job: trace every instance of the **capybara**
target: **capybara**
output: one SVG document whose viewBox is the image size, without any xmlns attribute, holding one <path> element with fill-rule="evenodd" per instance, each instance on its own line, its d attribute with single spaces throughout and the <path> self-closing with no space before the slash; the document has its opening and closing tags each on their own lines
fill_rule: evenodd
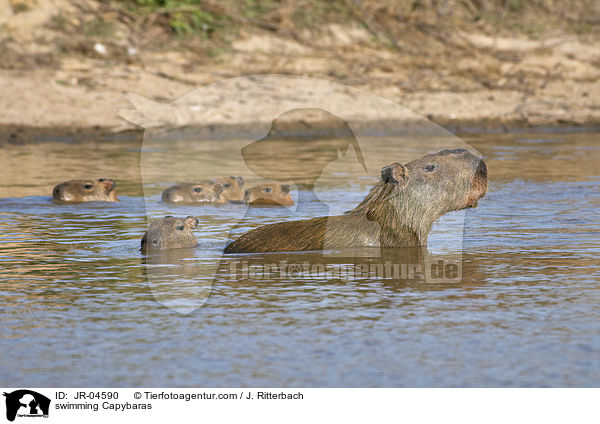
<svg viewBox="0 0 600 424">
<path fill-rule="evenodd" d="M 211 183 L 215 184 L 216 187 L 220 187 L 219 194 L 219 203 L 242 203 L 244 199 L 244 193 L 242 188 L 244 184 L 244 181 L 242 177 L 237 177 L 231 176 L 229 177 L 225 177 L 219 178 L 215 180 L 211 180 Z"/>
<path fill-rule="evenodd" d="M 277 223 L 259 227 L 242 235 L 225 248 L 225 253 L 305 251 L 327 248 L 379 247 L 389 248 L 419 246 L 426 245 L 428 234 L 435 220 L 447 212 L 474 207 L 487 191 L 487 170 L 485 162 L 479 157 L 465 149 L 453 149 L 427 155 L 405 165 L 394 163 L 381 169 L 381 179 L 358 206 L 343 215 Z"/>
<path fill-rule="evenodd" d="M 219 198 L 219 194 L 222 189 L 221 187 L 212 183 L 181 183 L 170 187 L 163 191 L 162 196 L 162 201 L 172 203 L 216 203 L 220 202 Z"/>
<path fill-rule="evenodd" d="M 118 201 L 116 189 L 116 184 L 113 180 L 106 178 L 102 178 L 95 180 L 70 180 L 57 185 L 53 190 L 53 199 L 58 202 L 65 203 L 78 203 L 96 201 L 104 201 L 113 202 Z"/>
<path fill-rule="evenodd" d="M 245 190 L 244 197 L 244 202 L 251 205 L 271 205 L 292 206 L 294 203 L 290 193 L 290 186 L 276 183 L 268 183 L 264 184 L 258 185 Z"/>
<path fill-rule="evenodd" d="M 164 218 L 152 221 L 141 241 L 141 251 L 145 252 L 150 251 L 162 250 L 180 248 L 190 248 L 198 246 L 198 241 L 192 230 L 198 227 L 199 220 L 191 216 L 184 218 L 178 218 L 171 216 L 165 216 Z"/>
<path fill-rule="evenodd" d="M 207 183 L 181 183 L 170 187 L 162 193 L 162 201 L 172 203 L 242 203 L 244 196 L 242 188 L 244 182 L 242 177 L 232 177 L 224 177 L 213 180 Z"/>
</svg>

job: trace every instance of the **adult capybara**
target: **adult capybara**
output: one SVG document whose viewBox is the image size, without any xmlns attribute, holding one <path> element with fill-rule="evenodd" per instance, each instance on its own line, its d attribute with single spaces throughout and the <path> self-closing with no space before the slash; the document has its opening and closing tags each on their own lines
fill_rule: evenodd
<svg viewBox="0 0 600 424">
<path fill-rule="evenodd" d="M 142 252 L 180 248 L 190 248 L 198 246 L 198 241 L 192 230 L 198 227 L 199 220 L 191 216 L 184 218 L 178 218 L 171 216 L 166 216 L 163 218 L 152 222 L 141 240 L 141 250 Z"/>
<path fill-rule="evenodd" d="M 94 180 L 72 180 L 64 182 L 53 188 L 53 199 L 58 202 L 65 203 L 78 203 L 94 201 L 104 201 L 113 202 L 118 201 L 116 189 L 116 184 L 113 180 L 105 178 Z"/>
<path fill-rule="evenodd" d="M 244 197 L 244 202 L 251 205 L 271 205 L 292 206 L 294 203 L 290 193 L 290 189 L 289 185 L 284 185 L 276 183 L 268 183 L 264 184 L 258 185 L 245 190 Z"/>
<path fill-rule="evenodd" d="M 170 187 L 162 193 L 162 201 L 172 203 L 239 203 L 243 202 L 244 194 L 242 188 L 244 182 L 242 177 L 233 177 L 227 177 L 219 178 L 206 183 L 181 183 Z"/>
<path fill-rule="evenodd" d="M 428 234 L 435 220 L 448 212 L 476 206 L 479 199 L 485 195 L 487 190 L 487 170 L 485 162 L 479 157 L 465 149 L 454 149 L 427 155 L 405 165 L 396 162 L 381 169 L 381 179 L 357 207 L 343 215 L 277 223 L 260 227 L 245 233 L 226 247 L 225 253 L 304 251 L 328 248 L 378 247 L 394 248 L 426 245 Z"/>
<path fill-rule="evenodd" d="M 216 203 L 220 202 L 219 198 L 219 194 L 222 188 L 212 183 L 181 183 L 170 187 L 163 191 L 161 198 L 163 202 L 174 203 Z"/>
</svg>

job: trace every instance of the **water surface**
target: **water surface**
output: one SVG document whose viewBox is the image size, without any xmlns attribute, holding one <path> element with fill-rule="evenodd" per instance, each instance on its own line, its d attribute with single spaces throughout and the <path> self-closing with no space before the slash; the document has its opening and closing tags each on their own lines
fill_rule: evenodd
<svg viewBox="0 0 600 424">
<path fill-rule="evenodd" d="M 159 202 L 162 189 L 185 178 L 242 174 L 251 186 L 259 177 L 239 168 L 239 158 L 221 154 L 243 145 L 241 141 L 175 142 L 171 151 L 145 144 L 141 163 L 154 164 L 140 171 L 140 144 L 130 143 L 51 143 L 0 146 L 0 282 L 3 360 L 0 366 L 0 381 L 7 386 L 430 386 L 598 386 L 600 379 L 600 294 L 599 237 L 600 147 L 597 134 L 513 134 L 469 137 L 466 141 L 485 155 L 489 173 L 489 193 L 476 209 L 448 214 L 435 224 L 429 243 L 429 253 L 459 253 L 462 257 L 462 281 L 457 284 L 431 284 L 380 279 L 300 278 L 292 275 L 266 279 L 232 279 L 222 270 L 215 279 L 197 270 L 213 268 L 235 220 L 235 234 L 264 223 L 347 211 L 362 199 L 375 180 L 376 168 L 394 161 L 405 162 L 421 154 L 417 145 L 398 151 L 388 139 L 374 138 L 363 148 L 370 172 L 366 175 L 352 155 L 338 166 L 332 165 L 317 183 L 316 197 L 294 187 L 293 196 L 302 200 L 298 209 L 258 208 L 248 210 L 242 205 L 172 207 Z M 202 247 L 165 262 L 144 258 L 137 249 L 148 219 L 166 215 L 196 215 L 202 223 L 197 232 Z M 107 204 L 55 205 L 49 198 L 53 186 L 66 179 L 85 177 L 113 177 L 117 182 L 121 203 Z M 448 234 L 464 221 L 464 237 L 458 246 Z M 286 260 L 300 263 L 307 257 L 297 253 Z M 306 158 L 297 158 L 297 166 L 302 167 Z M 182 169 L 181 175 L 173 175 L 171 169 Z M 147 280 L 159 274 L 165 279 Z"/>
</svg>

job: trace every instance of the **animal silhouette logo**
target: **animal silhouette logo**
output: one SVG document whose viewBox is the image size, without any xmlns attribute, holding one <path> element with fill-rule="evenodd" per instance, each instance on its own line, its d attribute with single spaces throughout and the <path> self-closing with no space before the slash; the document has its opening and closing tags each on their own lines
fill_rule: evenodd
<svg viewBox="0 0 600 424">
<path fill-rule="evenodd" d="M 9 421 L 14 421 L 17 416 L 33 417 L 40 416 L 47 417 L 49 413 L 49 409 L 51 400 L 45 396 L 32 390 L 21 389 L 23 390 L 17 390 L 10 393 L 2 393 L 6 398 L 6 416 Z"/>
</svg>

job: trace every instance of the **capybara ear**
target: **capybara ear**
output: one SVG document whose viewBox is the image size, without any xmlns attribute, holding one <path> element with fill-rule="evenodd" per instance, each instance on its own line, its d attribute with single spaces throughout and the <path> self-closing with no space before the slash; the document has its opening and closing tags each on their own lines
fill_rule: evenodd
<svg viewBox="0 0 600 424">
<path fill-rule="evenodd" d="M 194 229 L 198 226 L 199 222 L 200 221 L 196 218 L 191 216 L 187 216 L 185 220 L 185 224 L 189 227 L 193 229 Z"/>
<path fill-rule="evenodd" d="M 239 176 L 241 177 L 237 177 L 236 179 L 240 188 L 241 187 L 244 185 L 244 181 L 243 177 Z"/>
<path fill-rule="evenodd" d="M 170 215 L 166 215 L 168 216 L 163 217 L 163 220 L 169 219 L 174 217 Z"/>
<path fill-rule="evenodd" d="M 286 184 L 285 185 L 281 185 L 281 189 L 284 194 L 286 194 L 290 192 L 290 186 Z"/>
<path fill-rule="evenodd" d="M 383 182 L 395 184 L 404 183 L 408 178 L 408 169 L 403 165 L 399 163 L 393 163 L 392 165 L 386 166 L 381 169 L 381 177 Z"/>
</svg>

